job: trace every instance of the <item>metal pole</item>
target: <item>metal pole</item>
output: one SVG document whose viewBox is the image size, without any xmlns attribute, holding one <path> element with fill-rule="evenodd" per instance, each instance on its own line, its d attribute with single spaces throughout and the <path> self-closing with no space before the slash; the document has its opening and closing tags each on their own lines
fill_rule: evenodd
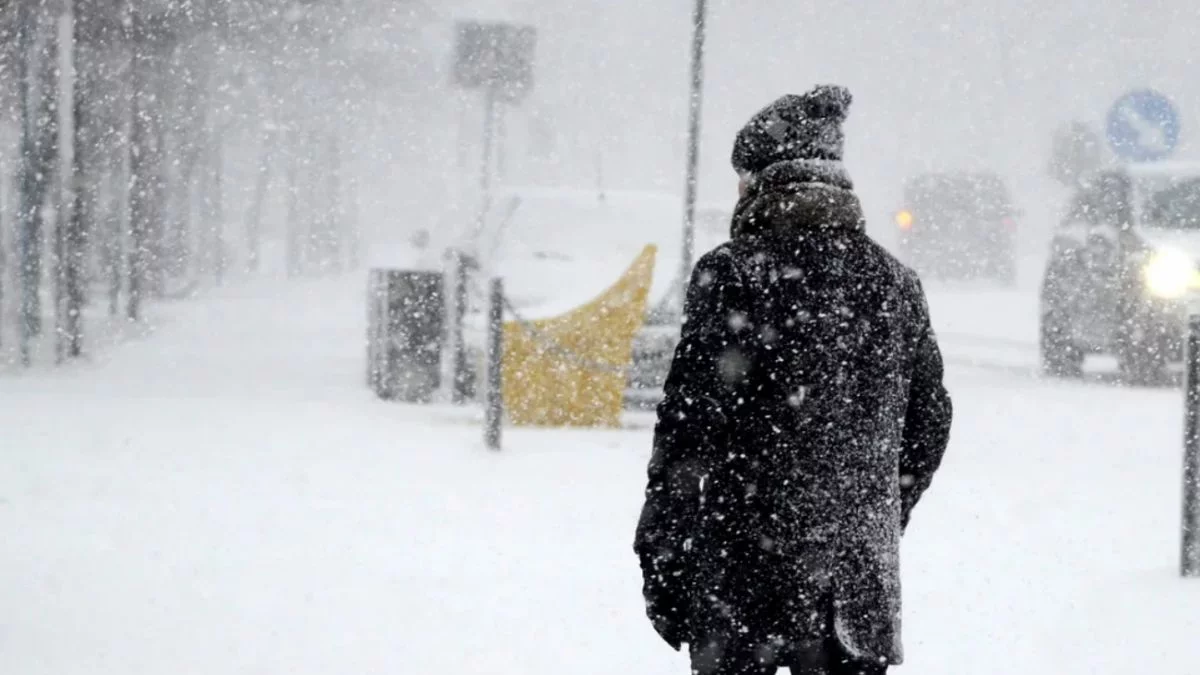
<svg viewBox="0 0 1200 675">
<path fill-rule="evenodd" d="M 460 296 L 458 285 L 461 277 L 458 271 L 461 264 L 461 253 L 456 247 L 445 250 L 442 291 L 443 313 L 440 379 L 441 400 L 452 402 L 457 401 L 458 375 L 458 344 L 461 334 L 457 326 L 457 319 L 461 315 L 458 308 Z"/>
<path fill-rule="evenodd" d="M 1192 307 L 1189 312 L 1186 350 L 1185 411 L 1185 420 L 1181 546 L 1181 575 L 1186 578 L 1200 577 L 1200 308 Z"/>
<path fill-rule="evenodd" d="M 460 250 L 454 258 L 456 264 L 454 271 L 455 313 L 452 318 L 452 329 L 454 333 L 452 357 L 454 365 L 454 376 L 452 394 L 452 402 L 456 404 L 465 404 L 471 397 L 469 382 L 471 378 L 464 338 L 463 326 L 468 304 L 468 261 L 466 252 Z"/>
<path fill-rule="evenodd" d="M 706 26 L 706 0 L 696 0 L 693 21 L 694 27 L 691 62 L 691 83 L 689 105 L 688 147 L 682 243 L 680 265 L 680 312 L 682 313 L 686 297 L 688 280 L 691 274 L 694 251 L 695 207 L 697 195 L 703 84 L 703 63 Z"/>
<path fill-rule="evenodd" d="M 493 278 L 490 286 L 487 361 L 487 386 L 485 408 L 485 442 L 487 449 L 500 450 L 503 410 L 502 374 L 503 354 L 503 281 L 499 278 Z"/>
<path fill-rule="evenodd" d="M 495 132 L 495 85 L 489 85 L 485 90 L 485 109 L 483 133 L 483 145 L 480 182 L 481 194 L 481 206 L 476 225 L 475 237 L 482 235 L 491 207 L 492 167 L 493 162 L 492 158 Z"/>
</svg>

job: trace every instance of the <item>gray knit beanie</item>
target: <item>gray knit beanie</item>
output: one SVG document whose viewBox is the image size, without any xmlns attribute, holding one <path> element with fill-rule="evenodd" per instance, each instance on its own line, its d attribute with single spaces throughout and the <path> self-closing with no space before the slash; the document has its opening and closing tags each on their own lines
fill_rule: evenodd
<svg viewBox="0 0 1200 675">
<path fill-rule="evenodd" d="M 733 147 L 732 165 L 739 174 L 756 174 L 778 162 L 801 159 L 817 159 L 839 161 L 843 158 L 844 136 L 841 125 L 847 116 L 852 97 L 848 89 L 837 85 L 819 85 L 801 95 L 788 94 L 778 99 L 754 115 L 738 133 Z"/>
</svg>

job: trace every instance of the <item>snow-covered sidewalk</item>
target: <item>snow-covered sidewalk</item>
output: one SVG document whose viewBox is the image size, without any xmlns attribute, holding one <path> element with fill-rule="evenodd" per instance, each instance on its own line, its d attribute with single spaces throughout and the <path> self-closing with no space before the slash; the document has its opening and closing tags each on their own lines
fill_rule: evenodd
<svg viewBox="0 0 1200 675">
<path fill-rule="evenodd" d="M 453 673 L 537 675 L 687 672 L 685 659 L 658 643 L 642 614 L 639 572 L 630 548 L 651 436 L 645 428 L 603 432 L 506 430 L 506 451 L 486 454 L 471 415 L 443 408 L 418 408 L 376 402 L 364 386 L 362 278 L 237 287 L 171 310 L 156 332 L 91 364 L 0 379 L 0 527 L 6 543 L 0 550 L 0 657 L 4 671 L 26 675 Z M 915 515 L 904 549 L 907 665 L 898 672 L 937 674 L 1200 673 L 1200 583 L 1177 580 L 1181 408 L 1179 393 L 1050 383 L 955 365 L 949 378 L 959 414 L 945 468 Z M 969 300 L 934 298 L 934 310 L 960 316 Z"/>
</svg>

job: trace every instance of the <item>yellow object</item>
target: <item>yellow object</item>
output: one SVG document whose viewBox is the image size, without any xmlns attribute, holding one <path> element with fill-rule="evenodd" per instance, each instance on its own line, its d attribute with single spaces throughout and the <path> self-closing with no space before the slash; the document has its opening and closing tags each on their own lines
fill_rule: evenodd
<svg viewBox="0 0 1200 675">
<path fill-rule="evenodd" d="M 524 324 L 518 321 L 507 322 L 504 327 L 503 395 L 510 422 L 516 425 L 537 426 L 616 427 L 620 425 L 627 371 L 631 364 L 633 338 L 642 325 L 655 262 L 656 247 L 649 244 L 617 282 L 597 298 L 565 314 Z"/>
<path fill-rule="evenodd" d="M 910 211 L 905 210 L 897 213 L 895 217 L 896 222 L 900 229 L 905 230 L 911 229 L 913 222 L 913 217 Z"/>
</svg>

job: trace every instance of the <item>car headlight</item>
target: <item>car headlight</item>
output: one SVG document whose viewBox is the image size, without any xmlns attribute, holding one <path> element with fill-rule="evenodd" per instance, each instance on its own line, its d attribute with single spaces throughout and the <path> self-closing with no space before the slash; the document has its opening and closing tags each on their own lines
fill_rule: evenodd
<svg viewBox="0 0 1200 675">
<path fill-rule="evenodd" d="M 1172 249 L 1164 249 L 1154 253 L 1144 267 L 1143 276 L 1147 290 L 1154 296 L 1165 299 L 1180 299 L 1196 284 L 1197 278 L 1196 263 L 1191 257 L 1180 251 Z"/>
</svg>

